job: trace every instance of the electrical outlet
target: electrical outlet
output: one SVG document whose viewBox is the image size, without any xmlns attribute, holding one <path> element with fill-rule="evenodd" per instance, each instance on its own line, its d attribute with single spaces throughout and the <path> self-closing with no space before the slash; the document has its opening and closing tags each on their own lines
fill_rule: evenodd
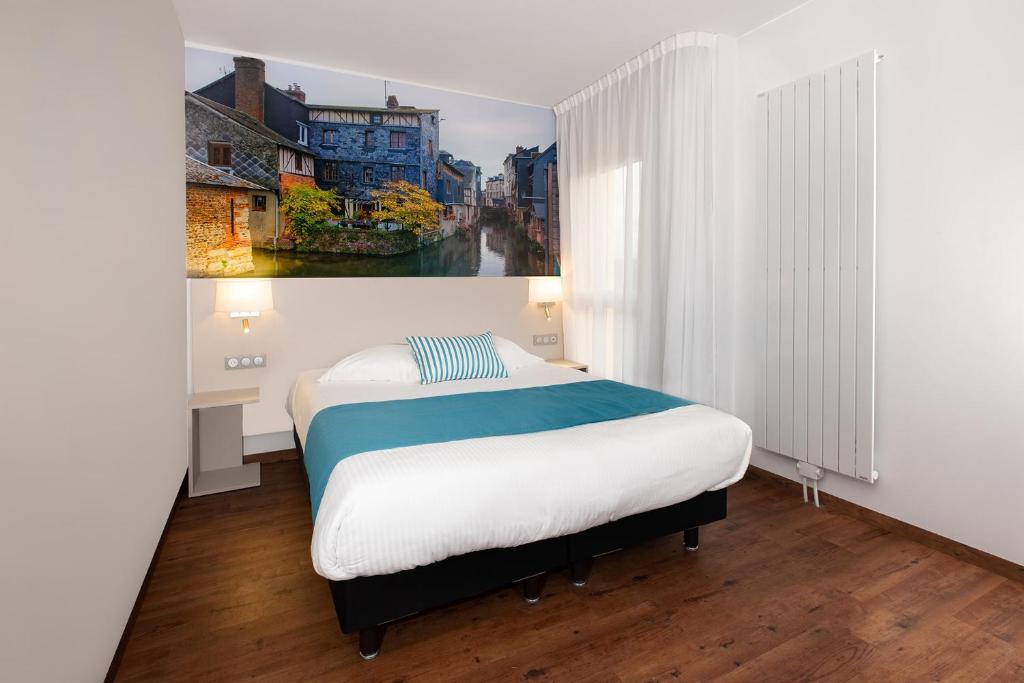
<svg viewBox="0 0 1024 683">
<path fill-rule="evenodd" d="M 556 345 L 558 342 L 558 334 L 545 334 L 541 335 L 533 335 L 533 346 L 550 345 Z"/>
<path fill-rule="evenodd" d="M 266 353 L 251 354 L 228 356 L 224 357 L 224 370 L 230 370 L 260 369 L 267 367 L 267 357 Z"/>
</svg>

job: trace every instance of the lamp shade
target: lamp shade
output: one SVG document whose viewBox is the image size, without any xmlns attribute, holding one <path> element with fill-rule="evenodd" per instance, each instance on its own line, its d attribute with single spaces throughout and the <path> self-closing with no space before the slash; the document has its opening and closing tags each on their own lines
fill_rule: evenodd
<svg viewBox="0 0 1024 683">
<path fill-rule="evenodd" d="M 216 284 L 216 296 L 215 311 L 237 315 L 244 314 L 258 317 L 260 312 L 273 309 L 272 284 L 270 280 L 235 279 L 231 280 L 218 280 Z"/>
<path fill-rule="evenodd" d="M 552 303 L 562 301 L 562 292 L 561 279 L 558 277 L 546 277 L 544 278 L 533 278 L 529 280 L 529 303 Z"/>
</svg>

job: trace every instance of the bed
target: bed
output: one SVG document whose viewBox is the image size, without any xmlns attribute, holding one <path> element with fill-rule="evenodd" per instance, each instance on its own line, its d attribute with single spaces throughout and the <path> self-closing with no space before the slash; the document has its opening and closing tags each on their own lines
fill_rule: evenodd
<svg viewBox="0 0 1024 683">
<path fill-rule="evenodd" d="M 295 443 L 307 474 L 315 523 L 311 548 L 314 570 L 328 580 L 343 633 L 359 632 L 360 654 L 368 659 L 378 654 L 387 623 L 520 581 L 527 601 L 537 602 L 547 573 L 569 566 L 573 583 L 584 585 L 595 557 L 665 534 L 683 532 L 687 547 L 696 550 L 700 526 L 726 517 L 726 488 L 743 476 L 750 458 L 751 431 L 743 422 L 723 412 L 546 363 L 534 363 L 511 372 L 508 378 L 453 381 L 431 384 L 379 382 L 317 383 L 322 371 L 306 372 L 296 380 L 286 406 L 294 421 Z"/>
</svg>

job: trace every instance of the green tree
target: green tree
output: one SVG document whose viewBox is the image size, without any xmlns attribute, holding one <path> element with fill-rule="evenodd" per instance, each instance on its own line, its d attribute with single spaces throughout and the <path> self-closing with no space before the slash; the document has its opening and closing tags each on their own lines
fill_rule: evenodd
<svg viewBox="0 0 1024 683">
<path fill-rule="evenodd" d="M 339 208 L 339 201 L 337 195 L 332 191 L 313 187 L 297 186 L 289 189 L 285 192 L 281 202 L 281 210 L 290 222 L 291 231 L 298 237 L 304 237 L 328 227 L 328 221 L 334 217 Z"/>
<path fill-rule="evenodd" d="M 439 212 L 443 210 L 442 205 L 432 199 L 426 190 L 406 181 L 399 180 L 387 182 L 383 189 L 371 191 L 371 196 L 380 203 L 380 209 L 371 213 L 371 219 L 378 222 L 389 221 L 400 223 L 406 229 L 418 234 L 435 229 L 439 226 Z"/>
</svg>

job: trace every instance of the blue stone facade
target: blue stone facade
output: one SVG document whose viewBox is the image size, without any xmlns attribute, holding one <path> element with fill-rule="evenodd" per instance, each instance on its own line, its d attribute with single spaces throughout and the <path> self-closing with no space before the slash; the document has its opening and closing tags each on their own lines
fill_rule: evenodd
<svg viewBox="0 0 1024 683">
<path fill-rule="evenodd" d="M 381 189 L 387 181 L 404 180 L 432 191 L 435 187 L 438 152 L 438 116 L 436 112 L 417 113 L 419 126 L 384 124 L 388 109 L 381 109 L 378 116 L 369 111 L 369 123 L 352 123 L 311 120 L 309 124 L 309 148 L 316 158 L 315 180 L 320 188 L 335 190 L 344 197 L 370 202 L 372 190 Z M 360 114 L 366 114 L 366 110 L 360 110 Z"/>
<path fill-rule="evenodd" d="M 553 142 L 548 148 L 530 161 L 528 169 L 529 183 L 529 196 L 534 206 L 535 213 L 542 216 L 545 214 L 544 205 L 547 199 L 548 176 L 556 168 L 552 165 L 557 161 L 556 146 Z"/>
<path fill-rule="evenodd" d="M 438 172 L 435 195 L 435 200 L 445 206 L 463 203 L 465 178 L 461 171 L 453 165 L 454 157 L 446 152 L 441 152 L 439 156 Z"/>
</svg>

